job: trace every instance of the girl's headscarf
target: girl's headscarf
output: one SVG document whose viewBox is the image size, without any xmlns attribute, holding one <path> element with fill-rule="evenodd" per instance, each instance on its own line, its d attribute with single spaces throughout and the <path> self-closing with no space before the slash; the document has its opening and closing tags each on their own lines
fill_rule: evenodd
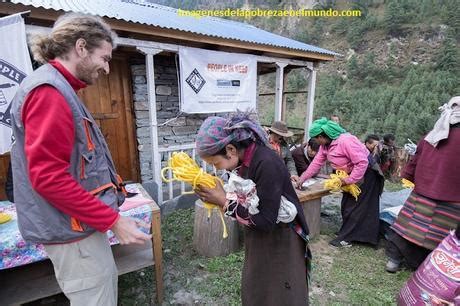
<svg viewBox="0 0 460 306">
<path fill-rule="evenodd" d="M 324 132 L 328 137 L 332 139 L 336 139 L 342 134 L 346 132 L 346 130 L 342 128 L 339 124 L 334 121 L 326 119 L 325 117 L 322 118 L 314 121 L 309 131 L 309 136 L 311 137 L 315 137 Z"/>
<path fill-rule="evenodd" d="M 268 139 L 267 134 L 262 127 L 258 124 L 256 120 L 251 118 L 250 114 L 247 112 L 238 112 L 229 118 L 217 117 L 218 116 L 209 117 L 203 122 L 198 132 L 196 140 L 196 145 L 198 154 L 206 156 L 211 156 L 219 152 L 227 145 L 233 141 L 242 141 L 247 139 L 251 139 L 266 145 L 268 144 Z"/>
<path fill-rule="evenodd" d="M 435 147 L 436 147 L 439 142 L 440 141 L 448 138 L 450 127 L 450 125 L 456 124 L 460 122 L 460 96 L 456 96 L 451 98 L 449 102 L 438 108 L 442 112 L 440 117 L 435 124 L 433 130 L 430 131 L 425 138 L 425 140 Z"/>
</svg>

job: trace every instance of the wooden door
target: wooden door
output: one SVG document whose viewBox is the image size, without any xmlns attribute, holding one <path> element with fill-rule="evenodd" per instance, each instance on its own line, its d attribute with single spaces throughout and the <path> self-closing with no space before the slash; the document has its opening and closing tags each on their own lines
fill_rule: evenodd
<svg viewBox="0 0 460 306">
<path fill-rule="evenodd" d="M 0 155 L 0 201 L 5 200 L 6 200 L 5 185 L 5 184 L 7 177 L 7 171 L 10 159 L 10 153 L 6 153 L 8 154 Z"/>
<path fill-rule="evenodd" d="M 132 105 L 132 94 L 130 68 L 126 57 L 114 55 L 110 63 L 110 73 L 106 76 L 101 75 L 98 80 L 97 83 L 86 88 L 79 93 L 80 96 L 98 124 L 107 142 L 118 173 L 126 180 L 139 181 L 139 165 L 136 144 Z"/>
</svg>

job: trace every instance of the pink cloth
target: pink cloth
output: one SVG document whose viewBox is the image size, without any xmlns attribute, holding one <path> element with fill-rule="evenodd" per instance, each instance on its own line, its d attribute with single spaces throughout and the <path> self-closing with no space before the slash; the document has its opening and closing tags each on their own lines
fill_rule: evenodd
<svg viewBox="0 0 460 306">
<path fill-rule="evenodd" d="M 153 200 L 146 198 L 139 194 L 135 196 L 130 198 L 126 198 L 122 205 L 119 207 L 120 211 L 125 211 L 138 207 L 142 206 L 146 204 L 149 204 L 153 202 Z"/>
<path fill-rule="evenodd" d="M 363 143 L 361 143 L 357 137 L 348 133 L 345 133 L 340 135 L 337 139 L 333 140 L 328 147 L 321 145 L 319 151 L 305 172 L 301 175 L 300 179 L 303 182 L 317 174 L 327 159 L 335 170 L 343 170 L 350 175 L 344 180 L 348 184 L 352 184 L 357 182 L 363 178 L 368 166 L 368 156 L 369 152 Z"/>
</svg>

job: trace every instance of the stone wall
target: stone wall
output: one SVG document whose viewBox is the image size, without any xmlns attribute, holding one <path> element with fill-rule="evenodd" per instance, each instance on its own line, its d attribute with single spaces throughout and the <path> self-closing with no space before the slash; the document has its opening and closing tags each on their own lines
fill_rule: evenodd
<svg viewBox="0 0 460 306">
<path fill-rule="evenodd" d="M 158 125 L 158 141 L 160 146 L 165 145 L 177 145 L 187 143 L 191 143 L 195 141 L 196 134 L 202 122 L 210 114 L 200 115 L 193 115 L 181 114 L 179 111 L 179 96 L 177 71 L 175 57 L 173 56 L 155 56 L 154 61 L 154 67 L 156 91 L 156 106 Z M 131 65 L 136 132 L 139 155 L 141 178 L 142 182 L 153 179 L 151 160 L 151 145 L 149 121 L 146 70 L 145 62 L 136 62 Z M 167 157 L 165 153 L 162 157 L 162 167 L 166 164 Z"/>
</svg>

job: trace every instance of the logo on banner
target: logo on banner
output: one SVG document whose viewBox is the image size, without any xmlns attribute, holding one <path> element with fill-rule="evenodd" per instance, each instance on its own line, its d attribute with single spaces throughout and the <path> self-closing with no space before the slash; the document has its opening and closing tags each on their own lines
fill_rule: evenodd
<svg viewBox="0 0 460 306">
<path fill-rule="evenodd" d="M 202 88 L 206 82 L 204 79 L 197 70 L 196 67 L 187 78 L 186 81 L 189 86 L 198 94 L 198 93 Z"/>
<path fill-rule="evenodd" d="M 217 80 L 217 85 L 219 87 L 240 87 L 240 80 L 223 80 L 221 79 Z"/>
<path fill-rule="evenodd" d="M 20 84 L 26 76 L 26 74 L 15 67 L 11 64 L 5 61 L 0 59 L 0 107 L 8 105 L 5 111 L 0 111 L 0 123 L 8 127 L 11 127 L 11 118 L 10 114 L 11 106 L 11 102 L 17 90 L 16 86 Z"/>
</svg>

